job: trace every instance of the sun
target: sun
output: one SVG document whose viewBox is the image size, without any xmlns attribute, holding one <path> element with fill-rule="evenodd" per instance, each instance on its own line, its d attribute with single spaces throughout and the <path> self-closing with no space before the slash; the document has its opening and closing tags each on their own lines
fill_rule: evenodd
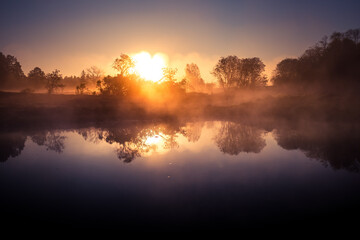
<svg viewBox="0 0 360 240">
<path fill-rule="evenodd" d="M 153 135 L 155 136 L 151 136 L 146 139 L 145 144 L 148 145 L 156 145 L 160 144 L 162 140 L 161 136 L 157 135 Z"/>
<path fill-rule="evenodd" d="M 131 56 L 135 60 L 135 64 L 134 71 L 146 80 L 147 80 L 155 82 L 160 81 L 163 77 L 163 71 L 162 69 L 166 67 L 166 62 L 165 58 L 163 54 L 158 53 L 153 56 L 152 57 L 150 53 L 144 51 Z"/>
</svg>

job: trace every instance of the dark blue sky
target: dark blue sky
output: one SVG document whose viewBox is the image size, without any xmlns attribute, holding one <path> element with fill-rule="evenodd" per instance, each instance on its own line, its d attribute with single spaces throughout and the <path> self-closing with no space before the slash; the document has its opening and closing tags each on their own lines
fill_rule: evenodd
<svg viewBox="0 0 360 240">
<path fill-rule="evenodd" d="M 269 65 L 286 56 L 298 56 L 308 47 L 314 44 L 324 36 L 336 31 L 344 31 L 348 29 L 360 27 L 360 0 L 306 1 L 286 1 L 282 0 L 268 1 L 228 1 L 224 0 L 196 1 L 142 1 L 138 0 L 118 1 L 93 1 L 89 0 L 57 1 L 25 1 L 14 0 L 10 1 L 1 1 L 0 18 L 0 51 L 17 56 L 26 71 L 38 65 L 46 70 L 58 68 L 66 74 L 76 74 L 82 69 L 92 65 L 99 65 L 106 69 L 109 61 L 121 53 L 134 53 L 144 50 L 151 53 L 162 52 L 168 55 L 170 61 L 181 62 L 178 58 L 193 59 L 209 64 L 218 57 L 233 54 L 242 57 L 259 56 Z"/>
</svg>

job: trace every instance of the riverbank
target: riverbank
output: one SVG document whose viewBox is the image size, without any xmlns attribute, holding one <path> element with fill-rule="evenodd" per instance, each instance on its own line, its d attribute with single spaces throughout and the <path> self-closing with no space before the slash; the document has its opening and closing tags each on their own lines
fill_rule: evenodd
<svg viewBox="0 0 360 240">
<path fill-rule="evenodd" d="M 331 94 L 322 95 L 310 94 L 284 95 L 273 91 L 255 95 L 242 92 L 230 95 L 220 94 L 215 95 L 203 94 L 185 94 L 175 99 L 159 101 L 154 101 L 147 99 L 127 99 L 115 96 L 89 95 L 80 95 L 42 94 L 32 93 L 31 94 L 0 92 L 0 110 L 1 116 L 0 125 L 1 129 L 35 128 L 72 125 L 90 125 L 121 121 L 189 121 L 198 119 L 205 120 L 221 120 L 225 119 L 235 121 L 239 120 L 251 123 L 281 121 L 292 123 L 309 120 L 322 122 L 343 121 L 355 122 L 360 120 L 360 98 L 356 96 L 342 96 Z"/>
</svg>

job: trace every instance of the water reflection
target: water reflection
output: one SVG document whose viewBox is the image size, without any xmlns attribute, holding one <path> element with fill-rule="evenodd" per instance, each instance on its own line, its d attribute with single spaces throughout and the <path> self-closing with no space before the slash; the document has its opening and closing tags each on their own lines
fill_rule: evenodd
<svg viewBox="0 0 360 240">
<path fill-rule="evenodd" d="M 4 162 L 11 157 L 15 157 L 21 154 L 24 149 L 26 141 L 28 137 L 35 143 L 40 146 L 45 146 L 47 150 L 54 151 L 58 153 L 62 153 L 65 148 L 65 141 L 66 137 L 62 135 L 62 131 L 50 130 L 52 131 L 44 131 L 38 132 L 34 134 L 26 134 L 22 132 L 8 133 L 0 133 L 0 147 L 1 151 L 0 156 L 0 161 Z"/>
<path fill-rule="evenodd" d="M 43 131 L 31 136 L 32 141 L 40 146 L 45 146 L 47 151 L 48 150 L 54 151 L 58 153 L 62 153 L 65 147 L 64 140 L 65 142 L 66 137 L 60 134 L 63 134 L 59 131 L 49 131 L 47 132 Z"/>
<path fill-rule="evenodd" d="M 60 154 L 65 150 L 66 132 L 72 131 L 82 136 L 84 140 L 95 144 L 105 142 L 115 146 L 117 158 L 128 164 L 140 156 L 148 156 L 154 153 L 164 153 L 172 149 L 177 149 L 182 144 L 179 139 L 185 139 L 188 143 L 195 144 L 201 137 L 204 127 L 210 128 L 213 134 L 211 138 L 207 139 L 208 144 L 214 144 L 222 153 L 235 156 L 243 152 L 250 153 L 260 153 L 266 145 L 264 134 L 268 131 L 272 131 L 276 141 L 283 149 L 290 150 L 298 149 L 304 152 L 308 158 L 317 159 L 326 166 L 330 166 L 334 169 L 344 169 L 357 173 L 360 169 L 360 138 L 359 129 L 356 124 L 342 124 L 334 125 L 314 123 L 308 123 L 290 127 L 285 124 L 281 125 L 275 125 L 271 128 L 259 125 L 254 126 L 238 122 L 223 121 L 219 122 L 208 122 L 199 121 L 183 123 L 179 122 L 155 123 L 121 123 L 110 126 L 56 130 L 52 129 L 29 132 L 4 132 L 0 134 L 0 146 L 1 150 L 0 161 L 2 162 L 20 155 L 28 139 L 40 146 L 45 146 L 46 150 L 53 151 Z"/>
<path fill-rule="evenodd" d="M 196 142 L 200 139 L 203 127 L 204 127 L 204 122 L 194 122 L 190 123 L 187 123 L 186 126 L 182 128 L 182 134 L 186 137 L 189 142 Z"/>
<path fill-rule="evenodd" d="M 127 163 L 131 162 L 134 159 L 152 151 L 158 151 L 161 149 L 171 149 L 180 147 L 177 141 L 178 134 L 185 134 L 185 133 L 181 126 L 177 124 L 164 124 L 138 125 L 129 125 L 100 129 L 85 129 L 77 131 L 85 139 L 96 143 L 100 140 L 103 140 L 110 144 L 116 144 L 117 146 L 116 152 L 119 159 Z"/>
<path fill-rule="evenodd" d="M 237 123 L 229 122 L 222 122 L 217 134 L 215 137 L 215 143 L 219 148 L 221 152 L 226 153 L 232 155 L 237 155 L 241 152 L 245 152 L 250 153 L 248 152 L 258 153 L 266 146 L 265 141 L 262 135 L 263 131 L 259 129 L 241 124 Z"/>
<path fill-rule="evenodd" d="M 350 171 L 357 172 L 360 170 L 360 135 L 358 126 L 349 124 L 335 125 L 316 124 L 314 125 L 302 125 L 295 128 L 280 128 L 275 131 L 275 137 L 279 145 L 283 148 L 287 150 L 299 149 L 303 151 L 307 157 L 318 160 L 323 163 L 324 166 L 329 166 L 335 169 L 345 169 Z"/>
<path fill-rule="evenodd" d="M 21 133 L 2 133 L 4 134 L 0 134 L 0 160 L 1 162 L 5 162 L 9 157 L 15 157 L 19 155 L 24 148 L 25 146 L 26 136 Z"/>
</svg>

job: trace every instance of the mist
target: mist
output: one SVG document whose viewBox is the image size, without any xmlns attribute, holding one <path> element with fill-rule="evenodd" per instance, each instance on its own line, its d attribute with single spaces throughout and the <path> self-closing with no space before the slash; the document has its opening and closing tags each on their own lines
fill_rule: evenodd
<svg viewBox="0 0 360 240">
<path fill-rule="evenodd" d="M 176 230 L 190 226 L 217 227 L 238 229 L 239 221 L 244 228 L 252 229 L 256 226 L 303 226 L 304 222 L 317 227 L 320 221 L 324 226 L 334 225 L 340 219 L 346 222 L 346 227 L 356 225 L 350 219 L 358 215 L 357 205 L 360 198 L 358 193 L 360 166 L 360 94 L 360 29 L 351 29 L 344 32 L 336 32 L 324 37 L 297 57 L 278 59 L 269 66 L 258 56 L 243 57 L 232 54 L 225 56 L 203 57 L 198 53 L 177 56 L 176 60 L 170 61 L 164 56 L 165 67 L 161 65 L 146 66 L 147 71 L 160 66 L 162 75 L 157 79 L 146 79 L 139 74 L 143 69 L 134 70 L 137 63 L 131 54 L 122 53 L 108 63 L 110 71 L 91 63 L 77 75 L 67 76 L 58 68 L 48 71 L 35 67 L 25 74 L 16 56 L 0 54 L 0 162 L 3 179 L 16 179 L 12 181 L 1 181 L 5 194 L 0 203 L 9 207 L 4 211 L 7 218 L 30 219 L 43 226 L 67 224 L 75 228 L 115 229 L 119 227 L 149 229 L 162 225 Z M 31 201 L 21 199 L 24 212 L 18 210 L 20 196 L 24 191 L 36 199 Z M 51 199 L 58 194 L 60 201 Z M 21 225 L 27 225 L 28 221 L 20 221 Z"/>
</svg>

